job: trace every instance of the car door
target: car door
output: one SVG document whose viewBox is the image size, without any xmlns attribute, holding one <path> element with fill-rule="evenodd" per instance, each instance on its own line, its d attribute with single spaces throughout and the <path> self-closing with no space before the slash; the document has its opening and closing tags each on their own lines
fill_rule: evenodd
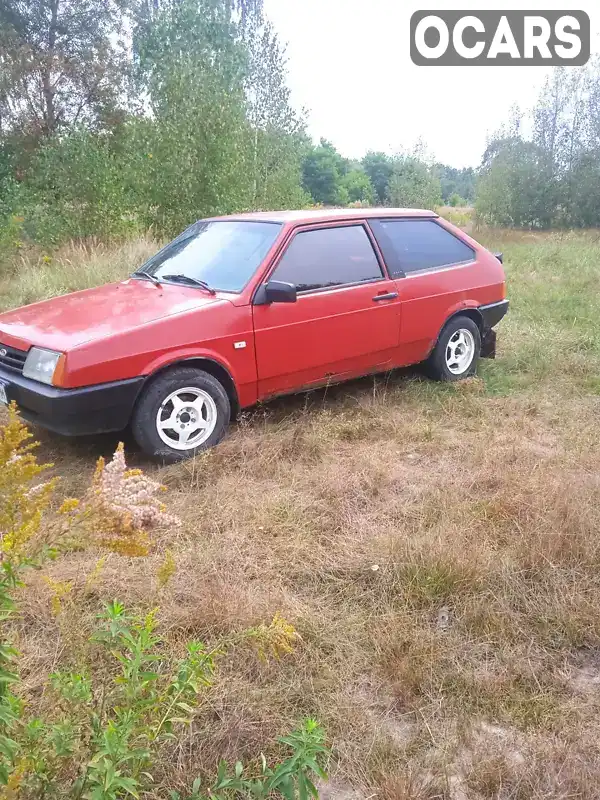
<svg viewBox="0 0 600 800">
<path fill-rule="evenodd" d="M 385 274 L 371 240 L 372 235 L 363 223 L 349 223 L 299 229 L 293 236 L 270 274 L 269 279 L 293 284 L 297 291 L 297 302 L 253 305 L 259 398 L 386 368 L 392 362 L 399 340 L 400 310 L 396 285 Z"/>
<path fill-rule="evenodd" d="M 476 251 L 468 244 L 433 218 L 396 218 L 368 221 L 383 255 L 390 275 L 394 280 L 402 305 L 402 326 L 398 351 L 398 365 L 417 363 L 427 357 L 448 317 L 460 307 L 464 307 L 481 280 L 477 270 Z"/>
</svg>

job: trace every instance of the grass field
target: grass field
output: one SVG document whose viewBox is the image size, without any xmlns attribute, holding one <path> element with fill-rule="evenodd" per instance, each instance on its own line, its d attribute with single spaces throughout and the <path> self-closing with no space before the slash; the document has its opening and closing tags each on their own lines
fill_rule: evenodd
<svg viewBox="0 0 600 800">
<path fill-rule="evenodd" d="M 503 798 L 598 798 L 600 783 L 600 454 L 600 234 L 479 232 L 485 245 L 504 252 L 512 311 L 500 325 L 498 360 L 482 364 L 479 377 L 454 385 L 435 385 L 409 370 L 283 400 L 247 412 L 220 447 L 194 462 L 156 470 L 127 443 L 131 462 L 157 475 L 170 488 L 165 500 L 185 525 L 159 542 L 154 555 L 137 561 L 110 556 L 91 592 L 83 587 L 99 556 L 88 551 L 63 557 L 47 571 L 56 579 L 72 580 L 81 597 L 69 618 L 52 616 L 49 589 L 38 574 L 23 592 L 19 644 L 30 703 L 44 702 L 38 690 L 48 672 L 72 659 L 102 600 L 116 597 L 142 609 L 159 605 L 161 626 L 175 654 L 191 638 L 211 639 L 269 620 L 279 611 L 303 637 L 293 654 L 263 666 L 243 650 L 223 660 L 217 679 L 190 730 L 159 767 L 156 797 L 166 797 L 165 787 L 184 788 L 196 774 L 212 773 L 219 758 L 253 757 L 307 715 L 316 716 L 326 728 L 333 751 L 329 780 L 321 795 L 332 800 L 409 800 Z M 25 261 L 0 284 L 0 303 L 6 307 L 125 273 L 153 249 L 150 241 L 140 241 L 120 251 L 70 249 L 43 265 Z M 67 492 L 81 492 L 88 485 L 96 457 L 113 451 L 117 437 L 72 442 L 41 433 L 42 455 L 53 460 Z M 154 576 L 168 546 L 174 552 L 178 572 L 159 594 Z"/>
</svg>

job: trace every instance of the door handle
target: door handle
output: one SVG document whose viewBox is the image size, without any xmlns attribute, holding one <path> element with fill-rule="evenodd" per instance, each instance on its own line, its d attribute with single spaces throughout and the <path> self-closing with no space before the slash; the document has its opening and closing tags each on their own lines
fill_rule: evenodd
<svg viewBox="0 0 600 800">
<path fill-rule="evenodd" d="M 379 294 L 371 298 L 376 302 L 384 300 L 392 300 L 398 298 L 398 292 L 387 292 L 389 293 Z"/>
</svg>

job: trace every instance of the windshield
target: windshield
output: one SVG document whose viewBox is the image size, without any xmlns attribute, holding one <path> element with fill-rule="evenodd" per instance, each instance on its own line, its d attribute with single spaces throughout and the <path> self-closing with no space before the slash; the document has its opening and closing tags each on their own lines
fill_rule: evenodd
<svg viewBox="0 0 600 800">
<path fill-rule="evenodd" d="M 140 270 L 168 282 L 174 275 L 181 281 L 182 276 L 204 282 L 212 288 L 223 291 L 240 292 L 261 263 L 280 232 L 282 226 L 278 223 L 241 221 L 199 221 L 190 227 L 142 266 Z"/>
</svg>

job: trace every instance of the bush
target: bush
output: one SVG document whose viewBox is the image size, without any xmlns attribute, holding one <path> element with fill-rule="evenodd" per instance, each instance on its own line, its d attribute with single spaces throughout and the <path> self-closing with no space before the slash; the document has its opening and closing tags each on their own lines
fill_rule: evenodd
<svg viewBox="0 0 600 800">
<path fill-rule="evenodd" d="M 372 206 L 375 201 L 375 193 L 370 179 L 364 170 L 360 169 L 355 169 L 348 172 L 342 179 L 342 187 L 346 190 L 348 197 L 348 203 L 358 203 L 362 207 Z"/>
<path fill-rule="evenodd" d="M 82 129 L 75 129 L 65 136 L 57 136 L 44 143 L 34 155 L 27 171 L 27 177 L 20 186 L 19 200 L 22 211 L 24 236 L 30 241 L 47 245 L 56 245 L 68 239 L 96 236 L 102 238 L 122 238 L 140 231 L 142 208 L 135 204 L 130 181 L 133 153 L 127 152 L 130 137 L 128 127 L 124 127 L 115 133 L 96 133 Z"/>
<path fill-rule="evenodd" d="M 434 169 L 418 157 L 410 155 L 396 157 L 392 174 L 389 185 L 389 200 L 392 206 L 410 208 L 433 209 L 441 204 L 442 198 L 440 181 Z"/>
<path fill-rule="evenodd" d="M 448 200 L 448 204 L 452 207 L 463 207 L 469 204 L 457 193 L 453 193 Z"/>
</svg>

